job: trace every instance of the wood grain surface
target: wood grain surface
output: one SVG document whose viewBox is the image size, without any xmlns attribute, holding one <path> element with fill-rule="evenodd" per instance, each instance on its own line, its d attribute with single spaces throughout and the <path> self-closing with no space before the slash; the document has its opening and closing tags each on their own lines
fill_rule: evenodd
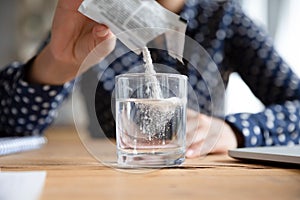
<svg viewBox="0 0 300 200">
<path fill-rule="evenodd" d="M 53 128 L 47 131 L 48 144 L 41 149 L 7 156 L 0 157 L 0 167 L 2 171 L 30 171 L 43 170 L 47 171 L 47 177 L 43 193 L 41 199 L 45 200 L 110 199 L 173 199 L 171 200 L 181 199 L 295 199 L 300 200 L 300 170 L 295 166 L 275 166 L 240 162 L 231 158 L 226 155 L 210 155 L 202 158 L 194 159 L 189 159 L 181 166 L 175 168 L 171 168 L 144 170 L 138 170 L 118 169 L 110 166 L 106 166 L 109 162 L 102 164 L 97 156 L 92 156 L 85 148 L 76 131 L 73 127 L 65 127 L 63 128 Z M 109 152 L 113 153 L 106 144 L 102 144 L 99 139 L 94 148 L 100 148 L 106 152 L 105 156 L 109 157 Z"/>
</svg>

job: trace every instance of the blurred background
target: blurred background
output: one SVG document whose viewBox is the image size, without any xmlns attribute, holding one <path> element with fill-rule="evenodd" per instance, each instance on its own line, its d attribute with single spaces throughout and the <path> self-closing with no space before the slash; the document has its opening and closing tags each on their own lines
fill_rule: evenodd
<svg viewBox="0 0 300 200">
<path fill-rule="evenodd" d="M 18 61 L 25 62 L 34 55 L 42 41 L 45 39 L 50 28 L 57 0 L 0 0 L 0 68 L 14 61 Z M 300 26 L 298 20 L 300 17 L 300 0 L 237 0 L 241 3 L 246 13 L 258 24 L 265 28 L 273 38 L 276 48 L 280 54 L 294 70 L 300 76 L 300 61 L 298 49 L 300 45 Z M 227 92 L 227 102 L 226 113 L 247 112 L 258 112 L 263 108 L 262 104 L 253 96 L 247 86 L 242 82 L 237 74 L 232 74 Z M 71 97 L 61 108 L 56 121 L 56 125 L 69 125 L 73 123 L 71 108 Z"/>
</svg>

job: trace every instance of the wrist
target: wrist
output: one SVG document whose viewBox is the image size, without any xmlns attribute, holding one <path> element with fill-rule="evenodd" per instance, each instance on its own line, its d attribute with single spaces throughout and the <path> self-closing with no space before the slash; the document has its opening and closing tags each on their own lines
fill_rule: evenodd
<svg viewBox="0 0 300 200">
<path fill-rule="evenodd" d="M 230 128 L 231 128 L 232 132 L 234 135 L 236 139 L 237 143 L 237 147 L 240 148 L 244 147 L 244 138 L 242 134 L 240 132 L 235 126 L 230 123 L 227 123 Z"/>
<path fill-rule="evenodd" d="M 47 45 L 36 58 L 32 61 L 31 65 L 28 69 L 28 71 L 26 77 L 27 80 L 32 83 L 44 84 L 55 85 L 61 85 L 65 83 L 74 79 L 77 73 L 78 66 L 77 66 L 71 62 L 67 62 L 56 58 L 50 49 L 49 45 Z"/>
</svg>

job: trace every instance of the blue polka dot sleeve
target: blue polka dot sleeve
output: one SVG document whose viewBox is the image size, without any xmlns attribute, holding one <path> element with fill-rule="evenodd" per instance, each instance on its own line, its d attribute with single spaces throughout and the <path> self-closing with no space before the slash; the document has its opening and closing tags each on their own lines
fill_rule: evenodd
<svg viewBox="0 0 300 200">
<path fill-rule="evenodd" d="M 256 96 L 263 102 L 266 107 L 262 112 L 255 114 L 251 114 L 241 113 L 227 116 L 226 121 L 236 128 L 244 136 L 244 142 L 241 146 L 251 147 L 256 146 L 291 145 L 298 144 L 300 139 L 299 135 L 300 131 L 300 82 L 299 78 L 284 61 L 278 54 L 274 48 L 272 41 L 261 28 L 257 27 L 241 10 L 232 10 L 232 21 L 231 28 L 234 34 L 231 43 L 231 64 L 237 67 L 233 70 L 239 73 L 242 78 Z"/>
<path fill-rule="evenodd" d="M 0 137 L 13 136 L 38 135 L 42 134 L 43 130 L 51 124 L 56 114 L 56 110 L 62 102 L 67 96 L 72 86 L 71 82 L 61 86 L 54 86 L 46 85 L 30 84 L 24 80 L 25 68 L 23 64 L 15 62 L 5 68 L 0 73 Z"/>
</svg>

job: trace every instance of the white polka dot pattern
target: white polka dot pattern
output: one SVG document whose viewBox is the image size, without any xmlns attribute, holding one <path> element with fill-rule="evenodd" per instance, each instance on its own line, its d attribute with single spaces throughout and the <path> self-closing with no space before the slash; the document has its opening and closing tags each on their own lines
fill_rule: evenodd
<svg viewBox="0 0 300 200">
<path fill-rule="evenodd" d="M 180 15 L 189 21 L 187 35 L 192 38 L 203 46 L 217 65 L 226 87 L 230 72 L 238 72 L 242 78 L 252 91 L 266 106 L 265 110 L 257 114 L 241 113 L 225 116 L 225 120 L 243 136 L 244 140 L 240 146 L 289 145 L 299 144 L 300 138 L 300 83 L 299 79 L 273 48 L 272 41 L 262 29 L 254 24 L 243 12 L 238 4 L 233 1 L 188 0 Z M 7 135 L 17 135 L 40 134 L 52 122 L 55 115 L 55 111 L 67 95 L 72 84 L 66 84 L 62 87 L 44 86 L 33 86 L 22 80 L 23 72 L 21 64 L 15 62 L 0 73 L 0 132 Z M 104 72 L 102 76 L 97 75 L 100 81 L 96 97 L 102 100 L 95 103 L 99 113 L 98 118 L 104 131 L 112 131 L 111 136 L 115 131 L 111 109 L 110 94 L 114 87 L 114 80 L 115 76 L 143 63 L 141 58 L 132 52 L 123 55 L 126 50 L 124 46 L 120 44 L 112 54 L 117 58 L 109 67 L 105 69 L 109 61 L 105 60 L 93 69 L 97 72 Z M 212 114 L 211 96 L 207 84 L 202 77 L 208 78 L 211 86 L 217 87 L 214 76 L 215 71 L 208 62 L 203 74 L 199 74 L 191 62 L 184 66 L 180 66 L 164 52 L 152 50 L 153 62 L 171 66 L 180 72 L 189 76 L 190 83 L 197 95 L 197 102 L 203 114 Z M 201 57 L 196 51 L 191 51 L 191 60 L 197 64 L 202 62 Z"/>
<path fill-rule="evenodd" d="M 11 136 L 38 135 L 42 134 L 43 130 L 51 124 L 55 116 L 55 112 L 63 99 L 66 98 L 73 84 L 68 83 L 63 86 L 57 86 L 30 84 L 23 80 L 25 65 L 15 62 L 0 72 L 0 137 Z M 61 95 L 60 99 L 56 99 L 57 95 Z"/>
<path fill-rule="evenodd" d="M 300 96 L 300 89 L 299 79 L 282 59 L 275 50 L 272 44 L 272 40 L 268 37 L 265 31 L 253 23 L 243 12 L 238 4 L 233 1 L 187 0 L 184 8 L 181 13 L 181 16 L 189 21 L 187 35 L 192 38 L 203 46 L 217 65 L 226 86 L 231 72 L 238 72 L 256 96 L 265 104 L 266 108 L 263 112 L 255 114 L 243 113 L 228 116 L 224 116 L 227 122 L 234 127 L 243 135 L 244 141 L 240 146 L 254 146 L 298 144 L 300 139 L 299 135 L 300 129 L 300 108 L 299 104 Z M 108 132 L 115 129 L 114 124 L 112 124 L 113 118 L 110 110 L 111 106 L 109 101 L 103 99 L 110 99 L 109 96 L 113 88 L 114 76 L 128 71 L 129 69 L 142 63 L 142 59 L 131 52 L 119 58 L 114 62 L 104 71 L 104 67 L 107 62 L 94 69 L 99 72 L 104 72 L 102 77 L 98 77 L 100 81 L 98 86 L 101 102 L 96 106 L 99 111 L 98 119 L 102 126 L 104 131 Z M 203 81 L 203 76 L 209 81 L 211 86 L 216 86 L 219 84 L 215 80 L 214 71 L 208 63 L 201 76 L 190 62 L 182 68 L 181 68 L 164 52 L 153 49 L 151 53 L 155 63 L 163 64 L 174 67 L 178 72 L 188 75 L 190 83 L 197 95 L 197 102 L 203 114 L 212 114 L 211 95 L 208 89 L 207 82 Z M 190 59 L 197 64 L 202 63 L 202 58 L 196 50 L 191 52 Z M 125 52 L 124 47 L 121 43 L 113 53 L 117 58 L 120 52 Z M 113 132 L 108 134 L 113 136 Z M 103 95 L 108 97 L 103 98 Z"/>
</svg>

